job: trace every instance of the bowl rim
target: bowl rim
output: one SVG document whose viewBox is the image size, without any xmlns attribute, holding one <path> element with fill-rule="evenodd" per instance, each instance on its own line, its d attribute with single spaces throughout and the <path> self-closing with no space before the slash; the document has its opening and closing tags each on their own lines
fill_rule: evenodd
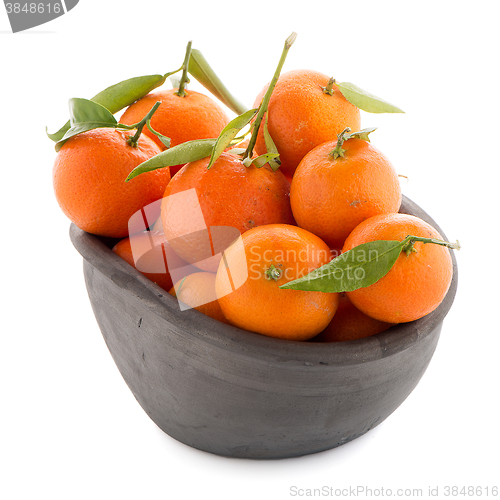
<svg viewBox="0 0 500 500">
<path fill-rule="evenodd" d="M 420 319 L 411 322 L 398 324 L 381 333 L 361 339 L 341 342 L 303 342 L 278 339 L 243 330 L 220 322 L 205 315 L 194 309 L 180 311 L 177 300 L 122 259 L 111 250 L 105 239 L 83 231 L 72 223 L 70 227 L 70 237 L 73 244 L 83 259 L 121 289 L 122 293 L 142 302 L 145 306 L 168 323 L 176 324 L 176 329 L 168 329 L 168 334 L 182 335 L 186 341 L 204 342 L 220 349 L 226 349 L 240 356 L 267 364 L 271 362 L 309 369 L 323 369 L 328 366 L 346 366 L 372 362 L 408 349 L 438 330 L 440 325 L 450 309 L 456 294 L 458 277 L 457 262 L 453 251 L 450 251 L 453 265 L 453 277 L 446 296 L 437 309 Z M 407 213 L 421 218 L 430 224 L 446 239 L 445 234 L 431 217 L 415 203 L 403 195 L 400 213 Z"/>
</svg>

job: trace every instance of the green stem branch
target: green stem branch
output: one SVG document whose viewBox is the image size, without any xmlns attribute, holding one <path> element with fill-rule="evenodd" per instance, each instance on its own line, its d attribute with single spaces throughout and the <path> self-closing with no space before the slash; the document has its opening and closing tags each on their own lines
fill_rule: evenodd
<svg viewBox="0 0 500 500">
<path fill-rule="evenodd" d="M 180 97 L 184 97 L 186 94 L 185 89 L 185 85 L 190 82 L 189 78 L 188 73 L 189 62 L 191 54 L 192 41 L 189 41 L 187 45 L 185 57 L 183 65 L 183 70 L 178 90 L 178 91 L 174 93 Z"/>
<path fill-rule="evenodd" d="M 339 157 L 344 157 L 345 150 L 342 148 L 343 144 L 346 139 L 346 135 L 350 133 L 351 129 L 347 126 L 337 137 L 337 142 L 336 146 L 330 154 L 332 155 L 335 160 Z"/>
<path fill-rule="evenodd" d="M 163 74 L 163 78 L 165 78 L 165 80 L 171 76 L 179 72 L 184 69 L 184 66 L 181 66 L 181 67 L 171 72 L 169 72 L 164 75 Z"/>
<path fill-rule="evenodd" d="M 243 161 L 247 158 L 252 158 L 253 150 L 255 146 L 259 129 L 264 115 L 267 111 L 270 99 L 273 91 L 279 78 L 280 74 L 289 50 L 293 44 L 297 36 L 297 35 L 294 31 L 286 40 L 282 54 L 274 75 L 259 107 L 259 111 L 255 120 L 251 137 L 247 148 L 243 156 Z"/>
<path fill-rule="evenodd" d="M 425 244 L 429 243 L 444 246 L 454 250 L 458 250 L 461 248 L 459 242 L 454 243 L 446 242 L 447 241 L 432 238 L 428 238 L 410 235 L 408 235 L 401 243 L 402 250 L 408 255 L 415 251 L 414 246 L 415 242 L 421 242 Z"/>
<path fill-rule="evenodd" d="M 160 105 L 162 101 L 157 101 L 145 117 L 138 123 L 132 126 L 131 128 L 137 128 L 136 134 L 132 137 L 128 139 L 127 143 L 133 147 L 137 147 L 137 143 L 144 127 L 148 121 L 149 121 Z"/>
</svg>

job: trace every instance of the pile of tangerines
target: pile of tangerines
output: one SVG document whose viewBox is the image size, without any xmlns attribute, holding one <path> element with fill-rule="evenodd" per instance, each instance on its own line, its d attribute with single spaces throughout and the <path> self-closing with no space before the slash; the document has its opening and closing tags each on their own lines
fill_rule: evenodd
<svg viewBox="0 0 500 500">
<path fill-rule="evenodd" d="M 416 320 L 433 311 L 445 297 L 453 275 L 450 251 L 459 245 L 444 242 L 438 232 L 422 219 L 399 213 L 402 197 L 398 173 L 385 155 L 369 142 L 372 129 L 362 129 L 360 109 L 375 112 L 401 111 L 351 84 L 341 84 L 317 71 L 297 70 L 280 74 L 284 59 L 295 37 L 289 37 L 274 77 L 257 96 L 251 111 L 237 106 L 219 81 L 206 87 L 238 113 L 232 121 L 213 98 L 187 88 L 188 74 L 211 76 L 211 69 L 189 43 L 178 88 L 152 91 L 165 77 L 147 85 L 146 78 L 130 80 L 109 88 L 92 100 L 71 100 L 71 122 L 54 137 L 58 151 L 53 170 L 53 184 L 58 203 L 70 220 L 84 231 L 118 240 L 111 250 L 184 304 L 220 321 L 264 335 L 291 340 L 338 341 L 351 340 L 379 333 L 398 323 Z M 113 116 L 124 103 L 128 104 L 118 122 Z M 134 226 L 138 213 L 148 224 Z"/>
</svg>

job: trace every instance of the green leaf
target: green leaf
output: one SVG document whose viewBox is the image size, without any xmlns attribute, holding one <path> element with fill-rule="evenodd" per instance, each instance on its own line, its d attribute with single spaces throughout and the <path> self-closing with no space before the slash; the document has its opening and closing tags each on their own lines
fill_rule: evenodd
<svg viewBox="0 0 500 500">
<path fill-rule="evenodd" d="M 127 181 L 143 173 L 168 166 L 173 166 L 187 163 L 199 160 L 210 156 L 217 139 L 211 138 L 190 141 L 180 144 L 160 153 L 139 165 L 129 174 L 126 180 Z"/>
<path fill-rule="evenodd" d="M 153 129 L 150 123 L 149 119 L 146 123 L 147 128 L 158 138 L 167 149 L 170 148 L 171 140 L 169 137 L 165 136 Z"/>
<path fill-rule="evenodd" d="M 243 164 L 247 167 L 249 167 L 253 164 L 257 168 L 261 168 L 266 164 L 277 158 L 280 155 L 277 153 L 266 153 L 264 154 L 254 158 L 246 158 L 243 160 Z"/>
<path fill-rule="evenodd" d="M 375 96 L 351 83 L 347 82 L 340 83 L 336 82 L 336 84 L 344 97 L 352 104 L 361 109 L 367 112 L 374 113 L 405 113 L 401 109 L 380 98 Z"/>
<path fill-rule="evenodd" d="M 63 144 L 70 138 L 83 132 L 98 128 L 115 128 L 118 122 L 107 108 L 90 100 L 78 98 L 69 99 L 70 119 L 70 128 L 56 144 L 56 151 L 59 151 Z"/>
<path fill-rule="evenodd" d="M 242 104 L 232 95 L 212 69 L 200 51 L 196 49 L 192 49 L 189 61 L 188 70 L 191 75 L 202 85 L 208 90 L 230 109 L 240 116 L 249 109 Z"/>
<path fill-rule="evenodd" d="M 71 127 L 69 119 L 66 124 L 61 127 L 58 131 L 54 133 L 50 133 L 48 132 L 48 128 L 46 126 L 46 133 L 49 138 L 53 141 L 56 142 L 60 141 L 65 134 L 70 128 Z"/>
<path fill-rule="evenodd" d="M 91 100 L 79 98 L 74 98 L 69 100 L 70 118 L 70 123 L 72 127 L 76 125 L 88 123 L 98 123 L 104 126 L 109 125 L 113 126 L 117 124 L 117 121 L 109 110 L 105 107 Z"/>
<path fill-rule="evenodd" d="M 171 73 L 164 75 L 148 75 L 139 77 L 135 77 L 118 83 L 107 88 L 100 92 L 92 98 L 90 100 L 102 105 L 106 108 L 113 114 L 130 105 L 164 83 L 166 79 Z M 60 141 L 71 126 L 69 121 L 56 132 L 51 134 L 47 131 L 47 136 L 55 142 Z"/>
<path fill-rule="evenodd" d="M 208 168 L 211 168 L 212 166 L 222 153 L 230 144 L 238 134 L 252 119 L 258 111 L 258 109 L 251 109 L 231 120 L 222 131 L 217 139 L 211 155 L 211 157 Z"/>
<path fill-rule="evenodd" d="M 264 138 L 267 152 L 277 155 L 272 159 L 270 159 L 269 164 L 273 171 L 277 171 L 280 167 L 281 163 L 278 150 L 268 130 L 268 113 L 266 113 L 264 124 L 263 131 Z"/>
<path fill-rule="evenodd" d="M 240 156 L 244 154 L 246 150 L 245 148 L 233 148 L 227 151 L 227 152 L 236 156 Z"/>
<path fill-rule="evenodd" d="M 129 79 L 107 88 L 92 98 L 91 100 L 105 107 L 113 114 L 128 106 L 149 93 L 156 88 L 163 84 L 171 73 L 164 75 L 148 75 Z"/>
<path fill-rule="evenodd" d="M 344 142 L 347 140 L 354 138 L 365 140 L 365 141 L 370 142 L 369 135 L 371 133 L 375 131 L 377 127 L 373 127 L 369 128 L 363 129 L 359 131 L 346 134 L 344 138 Z"/>
<path fill-rule="evenodd" d="M 371 285 L 387 274 L 401 254 L 403 242 L 390 240 L 378 240 L 362 244 L 340 255 L 327 264 L 311 272 L 307 275 L 281 286 L 280 288 L 287 289 L 336 293 L 354 290 Z"/>
</svg>

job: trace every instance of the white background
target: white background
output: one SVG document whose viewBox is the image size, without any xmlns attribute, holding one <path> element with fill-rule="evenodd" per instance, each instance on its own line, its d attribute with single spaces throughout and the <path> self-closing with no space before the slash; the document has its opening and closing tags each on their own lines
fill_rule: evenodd
<svg viewBox="0 0 500 500">
<path fill-rule="evenodd" d="M 244 3 L 181 1 L 82 0 L 71 12 L 55 21 L 23 33 L 12 34 L 4 8 L 0 5 L 1 117 L 2 301 L 1 330 L 0 497 L 7 499 L 165 499 L 190 498 L 289 499 L 293 488 L 352 487 L 422 489 L 425 497 L 429 487 L 464 486 L 498 487 L 499 437 L 498 382 L 499 377 L 498 266 L 498 150 L 498 16 L 494 2 L 380 1 L 283 2 L 256 0 Z M 408 176 L 402 191 L 429 212 L 451 240 L 459 239 L 459 289 L 432 362 L 417 388 L 396 412 L 374 430 L 343 447 L 307 457 L 274 461 L 229 460 L 192 449 L 163 434 L 140 408 L 120 376 L 104 344 L 86 294 L 81 259 L 68 238 L 69 223 L 57 206 L 52 191 L 53 144 L 45 135 L 45 126 L 55 132 L 67 119 L 67 100 L 72 97 L 90 97 L 109 85 L 130 77 L 170 71 L 180 66 L 188 39 L 201 51 L 233 93 L 248 106 L 274 72 L 285 39 L 293 30 L 299 34 L 283 69 L 310 68 L 356 84 L 405 109 L 406 115 L 362 115 L 363 127 L 378 126 L 371 141 L 391 159 L 400 174 Z"/>
</svg>

